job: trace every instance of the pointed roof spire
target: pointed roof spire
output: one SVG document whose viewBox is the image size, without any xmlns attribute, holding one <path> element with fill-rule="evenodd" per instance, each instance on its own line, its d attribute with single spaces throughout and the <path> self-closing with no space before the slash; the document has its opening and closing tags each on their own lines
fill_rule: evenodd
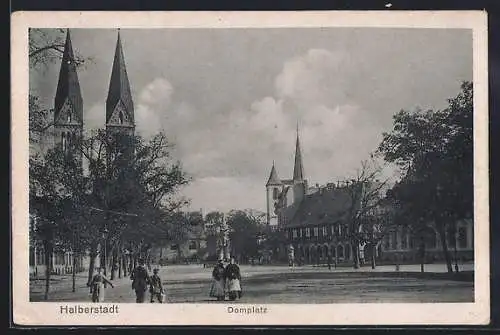
<svg viewBox="0 0 500 335">
<path fill-rule="evenodd" d="M 304 179 L 304 175 L 302 159 L 300 147 L 299 133 L 298 120 L 297 122 L 297 127 L 296 144 L 295 161 L 294 165 L 293 178 L 294 181 L 303 181 Z"/>
<path fill-rule="evenodd" d="M 280 179 L 279 180 L 275 167 L 275 163 L 273 159 L 273 163 L 269 178 L 267 184 L 266 182 L 266 186 L 275 185 L 281 185 L 282 183 Z"/>
<path fill-rule="evenodd" d="M 66 39 L 63 54 L 55 98 L 54 109 L 54 120 L 57 122 L 61 109 L 67 100 L 70 102 L 78 120 L 83 123 L 83 101 L 82 97 L 77 73 L 75 57 L 73 51 L 70 33 L 69 29 L 67 29 Z"/>
<path fill-rule="evenodd" d="M 130 86 L 125 63 L 120 34 L 120 29 L 118 29 L 117 40 L 113 64 L 107 100 L 106 103 L 106 122 L 108 122 L 112 115 L 115 109 L 117 104 L 121 101 L 132 122 L 134 118 L 134 108 L 132 99 Z"/>
</svg>

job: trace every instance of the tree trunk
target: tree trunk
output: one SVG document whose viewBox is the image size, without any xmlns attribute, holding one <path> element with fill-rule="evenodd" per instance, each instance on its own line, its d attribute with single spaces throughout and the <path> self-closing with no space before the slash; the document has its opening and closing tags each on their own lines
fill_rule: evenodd
<svg viewBox="0 0 500 335">
<path fill-rule="evenodd" d="M 45 255 L 45 265 L 46 263 L 45 272 L 45 287 L 44 300 L 48 300 L 49 299 L 50 279 L 51 273 L 52 253 L 52 247 L 50 242 L 46 242 L 44 246 Z"/>
<path fill-rule="evenodd" d="M 94 244 L 91 244 L 89 255 L 90 259 L 88 273 L 88 280 L 87 282 L 89 286 L 92 280 L 95 266 L 95 262 L 97 257 L 97 247 L 98 247 L 97 243 L 92 243 Z"/>
<path fill-rule="evenodd" d="M 448 272 L 451 273 L 453 272 L 452 263 L 451 264 L 451 259 L 447 245 L 445 230 L 446 231 L 445 227 L 447 226 L 445 226 L 440 228 L 438 233 L 439 233 L 441 241 L 443 253 L 445 258 L 447 269 Z"/>
<path fill-rule="evenodd" d="M 358 269 L 360 268 L 359 251 L 359 246 L 357 242 L 354 242 L 352 245 L 352 249 L 353 265 L 354 269 Z"/>
<path fill-rule="evenodd" d="M 424 238 L 422 235 L 419 248 L 420 250 L 420 267 L 421 273 L 424 273 L 425 271 L 424 267 L 425 261 L 425 243 Z"/>
<path fill-rule="evenodd" d="M 122 265 L 123 253 L 121 249 L 121 244 L 118 251 L 118 257 L 117 261 L 118 265 L 118 278 L 122 278 Z"/>
<path fill-rule="evenodd" d="M 72 292 L 75 292 L 76 290 L 76 270 L 77 254 L 74 250 L 73 252 L 72 267 Z"/>
<path fill-rule="evenodd" d="M 375 269 L 376 267 L 376 251 L 377 245 L 376 243 L 372 243 L 371 246 L 371 265 L 372 269 Z"/>
<path fill-rule="evenodd" d="M 115 245 L 112 250 L 111 265 L 111 274 L 110 279 L 113 280 L 116 278 L 117 267 L 118 259 L 118 247 Z"/>
</svg>

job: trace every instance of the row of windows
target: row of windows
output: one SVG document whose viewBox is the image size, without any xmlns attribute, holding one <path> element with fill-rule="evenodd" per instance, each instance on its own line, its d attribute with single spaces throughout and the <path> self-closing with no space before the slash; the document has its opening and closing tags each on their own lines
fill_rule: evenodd
<svg viewBox="0 0 500 335">
<path fill-rule="evenodd" d="M 194 241 L 190 241 L 188 246 L 189 250 L 197 250 L 198 248 L 198 242 L 193 240 Z M 179 246 L 177 244 L 173 244 L 170 246 L 170 250 L 178 250 Z"/>
<path fill-rule="evenodd" d="M 310 237 L 315 237 L 330 236 L 328 235 L 335 236 L 341 236 L 346 237 L 349 233 L 348 227 L 344 227 L 341 225 L 329 225 L 331 226 L 313 227 L 309 227 L 292 229 L 289 233 L 290 237 L 293 239 L 305 237 L 309 238 Z"/>
<path fill-rule="evenodd" d="M 456 235 L 450 231 L 446 234 L 447 236 L 447 244 L 449 248 L 454 248 L 456 243 L 457 248 L 464 249 L 468 247 L 468 241 L 467 243 L 468 235 L 467 228 L 462 226 L 457 229 Z M 413 249 L 417 244 L 407 230 L 403 230 L 400 237 L 400 249 Z M 385 239 L 384 244 L 385 249 L 398 249 L 397 241 L 398 239 L 398 235 L 395 231 L 387 235 Z M 434 249 L 438 247 L 438 234 L 430 234 L 424 241 L 426 249 Z"/>
<path fill-rule="evenodd" d="M 72 263 L 73 258 L 71 254 L 67 253 L 54 253 L 52 256 L 52 261 L 53 265 L 71 265 Z M 29 254 L 29 264 L 32 265 L 45 265 L 45 253 L 41 250 L 35 250 L 37 251 L 31 250 Z"/>
</svg>

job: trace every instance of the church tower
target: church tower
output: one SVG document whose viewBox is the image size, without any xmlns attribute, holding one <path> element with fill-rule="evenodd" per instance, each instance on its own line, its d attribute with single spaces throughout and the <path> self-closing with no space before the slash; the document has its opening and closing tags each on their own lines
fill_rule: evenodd
<svg viewBox="0 0 500 335">
<path fill-rule="evenodd" d="M 296 145 L 294 166 L 293 175 L 293 193 L 294 203 L 299 203 L 304 197 L 306 193 L 307 187 L 307 180 L 304 179 L 304 172 L 301 152 L 300 147 L 299 133 L 298 124 L 297 125 Z"/>
<path fill-rule="evenodd" d="M 118 35 L 111 75 L 107 100 L 106 103 L 106 129 L 108 133 L 119 133 L 127 135 L 133 135 L 135 131 L 134 114 L 134 107 L 125 63 L 120 35 L 118 30 Z"/>
<path fill-rule="evenodd" d="M 76 64 L 72 46 L 71 38 L 69 29 L 68 28 L 65 43 L 54 104 L 54 144 L 64 150 L 64 152 L 69 152 L 78 140 L 82 139 L 83 129 L 83 102 L 76 68 Z"/>
<path fill-rule="evenodd" d="M 268 181 L 266 184 L 266 191 L 267 213 L 267 225 L 277 225 L 278 221 L 278 216 L 275 210 L 275 204 L 278 199 L 279 195 L 282 190 L 283 185 L 281 181 L 278 177 L 275 166 L 274 161 L 272 167 Z"/>
</svg>

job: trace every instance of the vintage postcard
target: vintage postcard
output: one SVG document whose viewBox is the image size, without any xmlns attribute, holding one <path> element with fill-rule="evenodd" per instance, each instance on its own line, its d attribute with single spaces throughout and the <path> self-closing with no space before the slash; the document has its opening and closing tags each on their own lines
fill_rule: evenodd
<svg viewBox="0 0 500 335">
<path fill-rule="evenodd" d="M 467 325 L 490 323 L 489 255 L 487 13 L 475 11 L 411 12 L 389 10 L 377 12 L 16 12 L 12 17 L 12 178 L 13 318 L 18 325 Z"/>
</svg>

